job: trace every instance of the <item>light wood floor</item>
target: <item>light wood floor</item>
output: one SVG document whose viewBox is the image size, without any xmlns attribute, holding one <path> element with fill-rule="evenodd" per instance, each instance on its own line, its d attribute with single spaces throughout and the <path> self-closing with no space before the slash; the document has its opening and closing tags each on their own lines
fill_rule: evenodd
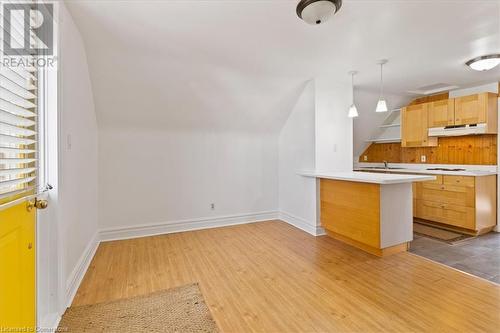
<svg viewBox="0 0 500 333">
<path fill-rule="evenodd" d="M 448 268 L 409 253 L 403 253 L 380 259 L 326 237 L 314 237 L 283 222 L 271 221 L 238 226 L 102 243 L 74 300 L 73 305 L 88 304 L 145 294 L 150 292 L 198 282 L 215 320 L 223 332 L 392 332 L 426 331 L 431 332 L 497 332 L 500 327 L 500 286 Z"/>
</svg>

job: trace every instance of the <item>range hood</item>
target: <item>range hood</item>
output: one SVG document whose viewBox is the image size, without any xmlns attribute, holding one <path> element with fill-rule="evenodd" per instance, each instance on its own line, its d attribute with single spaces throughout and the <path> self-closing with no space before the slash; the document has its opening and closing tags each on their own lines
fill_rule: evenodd
<svg viewBox="0 0 500 333">
<path fill-rule="evenodd" d="M 485 123 L 480 124 L 468 125 L 451 126 L 435 128 L 431 128 L 427 131 L 430 137 L 436 137 L 457 136 L 472 135 L 485 134 L 487 131 L 487 127 Z"/>
</svg>

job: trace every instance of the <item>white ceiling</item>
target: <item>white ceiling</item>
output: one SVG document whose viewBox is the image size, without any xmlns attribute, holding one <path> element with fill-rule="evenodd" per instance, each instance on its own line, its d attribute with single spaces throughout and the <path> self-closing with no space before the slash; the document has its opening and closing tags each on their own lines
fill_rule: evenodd
<svg viewBox="0 0 500 333">
<path fill-rule="evenodd" d="M 274 130 L 279 128 L 299 95 L 305 81 L 320 75 L 327 75 L 344 84 L 349 84 L 348 71 L 355 69 L 360 72 L 356 79 L 358 87 L 367 90 L 378 90 L 379 69 L 375 63 L 382 58 L 390 59 L 385 71 L 386 91 L 399 95 L 435 83 L 466 86 L 500 79 L 500 68 L 484 73 L 474 72 L 463 64 L 469 59 L 487 53 L 500 53 L 500 1 L 424 1 L 345 1 L 341 10 L 332 20 L 320 26 L 309 26 L 297 18 L 295 12 L 297 0 L 187 0 L 141 1 L 71 0 L 67 5 L 83 36 L 86 46 L 100 127 L 117 126 L 171 128 L 203 128 L 233 130 Z"/>
</svg>

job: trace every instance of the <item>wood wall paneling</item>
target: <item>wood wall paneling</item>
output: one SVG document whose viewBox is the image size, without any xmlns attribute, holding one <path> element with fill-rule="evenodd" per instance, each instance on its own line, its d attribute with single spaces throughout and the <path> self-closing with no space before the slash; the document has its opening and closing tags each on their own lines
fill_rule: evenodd
<svg viewBox="0 0 500 333">
<path fill-rule="evenodd" d="M 392 163 L 421 163 L 420 159 L 422 155 L 426 155 L 426 163 L 431 164 L 452 164 L 475 165 L 497 165 L 497 135 L 475 135 L 473 136 L 451 137 L 439 138 L 438 147 L 428 147 L 406 148 L 401 147 L 400 143 L 374 143 L 370 145 L 360 157 L 360 162 L 375 162 L 379 163 L 385 161 Z M 367 160 L 364 160 L 364 156 L 367 156 Z"/>
</svg>

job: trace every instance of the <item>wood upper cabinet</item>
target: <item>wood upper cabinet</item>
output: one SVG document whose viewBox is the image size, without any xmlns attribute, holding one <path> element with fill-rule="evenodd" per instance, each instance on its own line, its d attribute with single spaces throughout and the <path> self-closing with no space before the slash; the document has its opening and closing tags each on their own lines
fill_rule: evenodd
<svg viewBox="0 0 500 333">
<path fill-rule="evenodd" d="M 412 105 L 401 109 L 401 125 L 402 147 L 422 147 L 437 146 L 437 138 L 430 138 L 428 135 L 428 115 L 429 103 L 423 103 L 425 104 Z"/>
<path fill-rule="evenodd" d="M 497 95 L 492 93 L 483 93 L 455 98 L 455 114 L 454 125 L 468 125 L 473 124 L 486 123 L 488 133 L 497 133 L 497 111 L 498 113 Z"/>
<path fill-rule="evenodd" d="M 428 126 L 429 128 L 450 126 L 454 125 L 455 119 L 455 99 L 445 99 L 447 100 L 442 100 L 428 103 Z"/>
</svg>

